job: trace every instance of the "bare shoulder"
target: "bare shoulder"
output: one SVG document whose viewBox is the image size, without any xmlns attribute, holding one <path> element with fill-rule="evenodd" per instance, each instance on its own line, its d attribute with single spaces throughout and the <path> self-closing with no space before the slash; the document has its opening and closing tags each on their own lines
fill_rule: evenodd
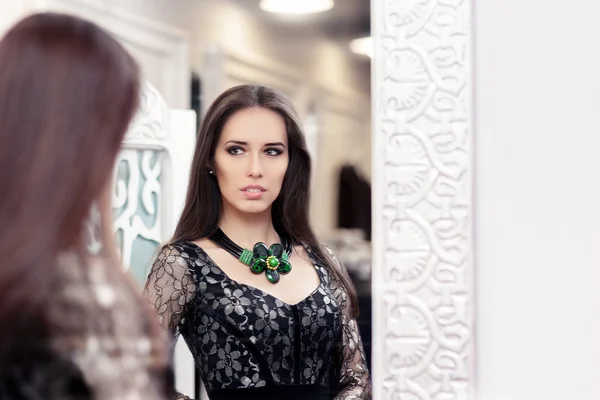
<svg viewBox="0 0 600 400">
<path fill-rule="evenodd" d="M 221 248 L 209 239 L 207 238 L 200 238 L 202 239 L 193 240 L 192 243 L 201 248 L 206 250 L 209 249 L 214 249 Z"/>
<path fill-rule="evenodd" d="M 201 249 L 203 253 L 207 254 L 218 266 L 225 260 L 231 256 L 227 251 L 207 238 L 203 238 L 201 239 L 191 241 L 194 245 Z"/>
<path fill-rule="evenodd" d="M 309 258 L 308 252 L 307 252 L 306 248 L 302 245 L 295 245 L 293 248 L 293 253 L 297 254 L 300 258 L 307 259 Z"/>
<path fill-rule="evenodd" d="M 315 248 L 304 244 L 294 245 L 294 252 L 296 256 L 309 263 L 317 263 L 328 262 L 327 258 L 330 257 L 329 256 L 320 245 Z M 325 260 L 322 258 L 325 257 Z"/>
</svg>

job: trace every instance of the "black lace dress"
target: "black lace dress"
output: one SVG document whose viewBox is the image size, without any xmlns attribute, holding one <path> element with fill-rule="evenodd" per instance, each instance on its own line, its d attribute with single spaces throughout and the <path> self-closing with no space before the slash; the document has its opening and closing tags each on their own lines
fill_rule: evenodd
<svg viewBox="0 0 600 400">
<path fill-rule="evenodd" d="M 288 304 L 259 289 L 230 279 L 213 261 L 201 247 L 189 242 L 166 246 L 162 249 L 149 274 L 144 293 L 156 309 L 161 322 L 173 335 L 182 334 L 201 372 L 201 376 L 211 400 L 240 399 L 286 399 L 334 399 L 338 400 L 371 399 L 371 386 L 364 353 L 356 321 L 351 315 L 345 288 L 325 267 L 316 263 L 311 251 L 306 249 L 322 281 L 315 291 L 297 304 Z M 334 262 L 339 263 L 338 259 L 330 252 Z"/>
</svg>

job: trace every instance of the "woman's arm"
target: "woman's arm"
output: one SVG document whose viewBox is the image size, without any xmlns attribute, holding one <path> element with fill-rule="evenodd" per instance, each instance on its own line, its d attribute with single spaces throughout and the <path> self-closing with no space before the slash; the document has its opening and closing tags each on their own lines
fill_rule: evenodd
<svg viewBox="0 0 600 400">
<path fill-rule="evenodd" d="M 180 253 L 173 245 L 166 245 L 162 249 L 154 263 L 148 276 L 143 293 L 144 297 L 148 299 L 158 316 L 160 324 L 170 333 L 174 340 L 179 332 L 179 328 L 185 313 L 185 308 L 195 293 L 196 287 L 194 278 L 190 270 L 186 259 L 187 255 Z M 191 398 L 176 392 L 172 400 L 191 400 Z"/>
<path fill-rule="evenodd" d="M 357 399 L 364 400 L 371 399 L 371 383 L 362 342 L 357 322 L 348 298 L 348 292 L 340 280 L 332 275 L 330 286 L 332 293 L 338 304 L 341 315 L 342 333 L 340 341 L 336 344 L 335 348 L 336 354 L 334 358 L 336 371 L 338 378 L 335 400 L 352 400 Z M 343 265 L 338 258 L 329 248 L 324 249 L 336 265 L 337 269 L 343 273 L 347 273 Z"/>
</svg>

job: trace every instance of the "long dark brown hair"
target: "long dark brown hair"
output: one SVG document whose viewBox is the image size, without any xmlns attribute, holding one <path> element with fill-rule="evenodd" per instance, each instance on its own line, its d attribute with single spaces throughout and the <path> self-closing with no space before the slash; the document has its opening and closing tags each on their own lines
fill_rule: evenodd
<svg viewBox="0 0 600 400">
<path fill-rule="evenodd" d="M 24 18 L 9 30 L 0 42 L 0 354 L 0 368 L 10 368 L 12 363 L 21 362 L 25 352 L 31 358 L 36 346 L 45 347 L 52 331 L 48 305 L 58 281 L 57 257 L 65 249 L 86 255 L 82 235 L 91 207 L 96 200 L 103 199 L 121 143 L 139 101 L 140 78 L 137 64 L 118 42 L 96 25 L 73 16 L 51 13 L 40 13 Z M 105 245 L 111 242 L 108 229 L 102 229 Z M 103 206 L 103 221 L 110 221 Z"/>
<path fill-rule="evenodd" d="M 211 104 L 201 126 L 193 160 L 185 205 L 171 243 L 200 239 L 210 236 L 218 227 L 222 211 L 222 200 L 217 180 L 209 175 L 209 170 L 213 164 L 216 146 L 226 121 L 237 111 L 252 107 L 262 107 L 273 111 L 280 115 L 285 121 L 289 145 L 289 163 L 284 178 L 281 191 L 272 207 L 272 219 L 274 227 L 280 236 L 291 238 L 293 243 L 301 243 L 310 247 L 317 258 L 326 265 L 343 284 L 348 292 L 353 312 L 357 316 L 358 310 L 355 289 L 347 273 L 336 265 L 320 247 L 309 222 L 311 160 L 306 145 L 299 118 L 292 103 L 280 92 L 268 87 L 256 85 L 240 85 L 226 90 Z"/>
</svg>

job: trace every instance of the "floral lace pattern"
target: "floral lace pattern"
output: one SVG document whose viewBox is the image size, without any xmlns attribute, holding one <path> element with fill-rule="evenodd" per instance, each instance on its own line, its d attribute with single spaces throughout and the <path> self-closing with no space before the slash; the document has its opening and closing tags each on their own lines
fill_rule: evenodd
<svg viewBox="0 0 600 400">
<path fill-rule="evenodd" d="M 322 282 L 315 291 L 297 304 L 288 304 L 261 290 L 230 279 L 213 261 L 203 249 L 192 243 L 184 242 L 163 247 L 149 274 L 144 293 L 157 312 L 162 325 L 174 335 L 182 334 L 200 370 L 202 379 L 209 393 L 214 390 L 258 387 L 286 384 L 319 385 L 330 387 L 337 400 L 370 399 L 371 387 L 362 344 L 355 319 L 351 316 L 345 288 L 324 266 L 316 263 L 311 251 L 307 250 Z M 329 256 L 341 268 L 338 259 L 330 251 Z"/>
</svg>

